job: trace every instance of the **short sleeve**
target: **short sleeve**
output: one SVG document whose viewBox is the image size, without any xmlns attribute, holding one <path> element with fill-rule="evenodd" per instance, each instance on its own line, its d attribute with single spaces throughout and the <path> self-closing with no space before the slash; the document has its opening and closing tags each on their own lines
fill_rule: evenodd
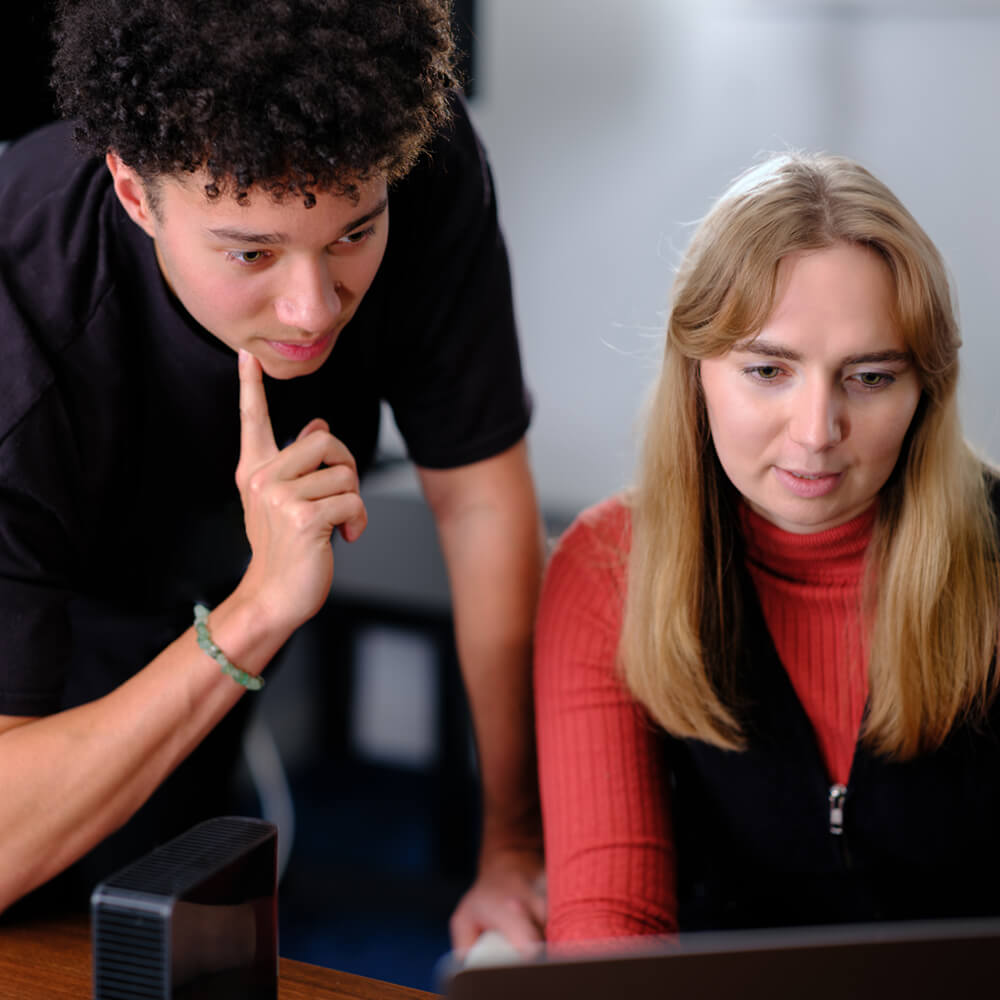
<svg viewBox="0 0 1000 1000">
<path fill-rule="evenodd" d="M 378 358 L 386 397 L 413 461 L 428 468 L 449 468 L 488 458 L 515 444 L 526 433 L 530 418 L 530 404 L 522 373 L 507 252 L 499 225 L 492 177 L 483 147 L 473 129 L 463 102 L 456 96 L 454 121 L 410 174 L 390 194 L 390 244 L 384 264 L 388 302 Z"/>
</svg>

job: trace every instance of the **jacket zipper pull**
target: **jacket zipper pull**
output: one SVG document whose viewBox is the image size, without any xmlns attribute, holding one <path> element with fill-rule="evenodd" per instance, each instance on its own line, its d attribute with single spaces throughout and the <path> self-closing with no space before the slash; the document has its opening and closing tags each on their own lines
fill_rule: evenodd
<svg viewBox="0 0 1000 1000">
<path fill-rule="evenodd" d="M 844 821 L 844 805 L 847 789 L 845 785 L 837 783 L 830 786 L 828 795 L 829 807 L 830 833 L 837 836 L 843 835 Z"/>
</svg>

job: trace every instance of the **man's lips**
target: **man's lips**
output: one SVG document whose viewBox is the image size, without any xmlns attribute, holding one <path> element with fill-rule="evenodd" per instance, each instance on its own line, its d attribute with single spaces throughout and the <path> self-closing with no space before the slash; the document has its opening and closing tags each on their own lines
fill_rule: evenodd
<svg viewBox="0 0 1000 1000">
<path fill-rule="evenodd" d="M 838 487 L 844 472 L 811 472 L 804 470 L 782 468 L 775 466 L 775 473 L 782 485 L 797 496 L 808 499 L 825 496 Z"/>
<path fill-rule="evenodd" d="M 327 350 L 335 336 L 335 332 L 331 332 L 316 340 L 308 341 L 285 341 L 267 340 L 268 345 L 277 353 L 290 360 L 303 361 L 312 359 L 322 354 Z"/>
</svg>

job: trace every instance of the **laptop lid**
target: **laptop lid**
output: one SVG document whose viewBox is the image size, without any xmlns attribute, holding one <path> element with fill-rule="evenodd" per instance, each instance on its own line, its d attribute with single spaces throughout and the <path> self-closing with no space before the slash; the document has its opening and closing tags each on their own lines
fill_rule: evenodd
<svg viewBox="0 0 1000 1000">
<path fill-rule="evenodd" d="M 447 1000 L 551 1000 L 563 997 L 586 1000 L 626 997 L 630 1000 L 669 996 L 670 1000 L 731 1000 L 881 1000 L 898 995 L 909 1000 L 935 1000 L 995 994 L 1000 954 L 1000 919 L 984 920 L 891 923 L 690 934 L 645 948 L 636 938 L 636 948 L 625 953 L 535 960 L 523 963 L 470 967 L 454 972 L 447 984 Z"/>
</svg>

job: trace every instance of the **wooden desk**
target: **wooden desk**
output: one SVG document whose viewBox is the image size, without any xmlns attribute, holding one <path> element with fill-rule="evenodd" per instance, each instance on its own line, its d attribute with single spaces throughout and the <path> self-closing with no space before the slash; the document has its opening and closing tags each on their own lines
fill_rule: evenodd
<svg viewBox="0 0 1000 1000">
<path fill-rule="evenodd" d="M 46 921 L 30 921 L 10 926 L 0 925 L 0 999 L 9 1000 L 87 1000 L 92 997 L 90 929 L 88 919 L 83 917 Z M 278 1000 L 433 1000 L 434 994 L 286 959 L 280 959 Z"/>
</svg>

